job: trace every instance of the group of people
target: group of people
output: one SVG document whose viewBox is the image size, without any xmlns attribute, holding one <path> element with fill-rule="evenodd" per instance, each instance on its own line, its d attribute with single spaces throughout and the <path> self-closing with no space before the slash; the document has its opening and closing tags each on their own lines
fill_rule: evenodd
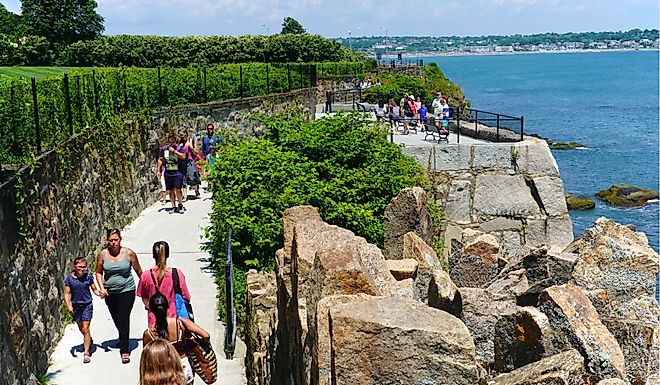
<svg viewBox="0 0 660 385">
<path fill-rule="evenodd" d="M 403 135 L 409 134 L 411 123 L 421 128 L 423 132 L 429 114 L 429 110 L 425 102 L 418 97 L 405 93 L 400 100 L 398 104 L 394 99 L 390 99 L 389 103 L 386 105 L 380 100 L 374 110 L 378 121 L 389 121 L 391 130 L 395 131 L 400 121 L 403 123 Z M 445 98 L 443 98 L 441 92 L 438 92 L 433 100 L 431 105 L 432 111 L 435 121 L 435 126 L 442 130 L 448 130 L 448 126 L 450 114 L 450 108 Z"/>
<path fill-rule="evenodd" d="M 185 207 L 183 203 L 187 200 L 188 186 L 195 191 L 195 196 L 200 197 L 199 186 L 201 182 L 201 169 L 200 161 L 204 160 L 211 164 L 216 161 L 216 148 L 222 144 L 220 136 L 215 133 L 215 128 L 213 124 L 207 124 L 207 135 L 203 137 L 201 145 L 201 155 L 194 136 L 190 136 L 186 130 L 177 135 L 173 133 L 168 135 L 167 144 L 161 147 L 156 168 L 156 176 L 161 184 L 161 203 L 165 205 L 168 194 L 172 207 L 169 213 L 185 213 Z"/>
<path fill-rule="evenodd" d="M 130 363 L 129 335 L 130 331 L 130 317 L 136 296 L 140 296 L 148 313 L 147 326 L 143 333 L 143 349 L 140 365 L 140 385 L 161 384 L 165 383 L 177 385 L 192 384 L 194 375 L 193 370 L 186 354 L 184 336 L 193 333 L 207 342 L 210 337 L 209 333 L 189 319 L 178 317 L 174 293 L 180 290 L 181 297 L 186 301 L 190 301 L 191 295 L 187 287 L 185 276 L 180 270 L 168 266 L 169 246 L 164 240 L 153 243 L 152 251 L 154 266 L 143 272 L 136 254 L 132 250 L 121 245 L 121 233 L 118 228 L 107 229 L 106 236 L 107 246 L 97 254 L 95 277 L 87 270 L 87 263 L 84 257 L 74 258 L 72 272 L 65 279 L 64 301 L 83 336 L 83 363 L 89 363 L 92 340 L 90 329 L 90 325 L 93 314 L 92 293 L 104 299 L 118 333 L 117 345 L 122 364 Z M 139 276 L 137 285 L 133 277 L 132 270 Z M 162 382 L 166 377 L 168 381 Z"/>
</svg>

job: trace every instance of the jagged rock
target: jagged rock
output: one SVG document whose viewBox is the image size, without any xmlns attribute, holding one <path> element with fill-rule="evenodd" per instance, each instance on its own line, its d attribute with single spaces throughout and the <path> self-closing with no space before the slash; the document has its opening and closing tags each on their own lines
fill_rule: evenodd
<svg viewBox="0 0 660 385">
<path fill-rule="evenodd" d="M 413 281 L 412 277 L 407 279 L 395 282 L 392 292 L 392 295 L 397 297 L 414 299 L 418 299 L 416 296 L 414 279 Z"/>
<path fill-rule="evenodd" d="M 527 278 L 526 269 L 522 268 L 523 269 L 514 270 L 504 274 L 489 285 L 486 290 L 494 294 L 508 296 L 514 299 L 525 294 L 529 291 L 529 284 Z"/>
<path fill-rule="evenodd" d="M 424 242 L 430 245 L 432 242 L 433 233 L 430 215 L 428 208 L 428 198 L 426 193 L 421 187 L 405 188 L 389 203 L 384 212 L 384 244 L 383 253 L 387 259 L 403 259 L 403 238 L 406 233 L 413 232 L 419 236 Z"/>
<path fill-rule="evenodd" d="M 523 292 L 517 295 L 517 303 L 524 305 L 535 305 L 538 296 L 541 291 L 551 286 L 563 284 L 570 280 L 577 256 L 569 253 L 562 253 L 558 255 L 549 254 L 546 246 L 535 248 L 524 246 L 511 256 L 508 263 L 502 270 L 500 274 L 500 280 L 503 280 L 510 272 L 522 269 L 524 269 L 528 288 Z M 523 289 L 525 286 L 518 286 L 518 289 Z"/>
<path fill-rule="evenodd" d="M 497 276 L 499 269 L 500 246 L 496 238 L 492 235 L 470 229 L 463 230 L 461 243 L 463 247 L 452 254 L 449 261 L 449 272 L 452 279 L 459 287 L 485 287 Z"/>
<path fill-rule="evenodd" d="M 546 288 L 539 297 L 539 308 L 547 317 L 552 328 L 558 331 L 556 335 L 560 340 L 552 342 L 558 346 L 564 344 L 569 345 L 579 350 L 585 359 L 586 370 L 597 380 L 609 378 L 625 378 L 625 365 L 623 353 L 616 340 L 609 330 L 601 323 L 597 311 L 579 287 L 568 284 Z"/>
<path fill-rule="evenodd" d="M 475 360 L 475 348 L 467 328 L 459 319 L 447 313 L 427 306 L 414 300 L 391 297 L 389 298 L 374 298 L 364 302 L 333 305 L 330 309 L 333 355 L 333 366 L 336 384 L 366 385 L 387 384 L 438 384 L 473 385 L 478 382 Z"/>
<path fill-rule="evenodd" d="M 498 376 L 491 383 L 497 385 L 583 385 L 582 379 L 584 375 L 584 359 L 577 350 L 573 349 L 548 357 L 515 370 L 509 373 Z"/>
<path fill-rule="evenodd" d="M 277 287 L 274 273 L 259 272 L 251 269 L 246 275 L 247 319 L 246 325 L 248 325 L 246 338 L 247 354 L 253 360 L 246 360 L 246 371 L 249 378 L 253 378 L 258 383 L 271 383 L 271 361 L 276 361 L 279 357 L 273 357 L 277 350 L 277 341 L 276 336 L 278 325 L 277 298 Z"/>
<path fill-rule="evenodd" d="M 610 379 L 606 379 L 598 382 L 596 385 L 627 385 L 625 381 L 621 380 L 621 379 L 612 378 Z"/>
<path fill-rule="evenodd" d="M 647 189 L 643 189 L 627 184 L 616 184 L 607 189 L 599 191 L 595 194 L 597 198 L 613 206 L 620 207 L 636 207 L 645 205 L 649 200 L 656 200 L 660 197 L 658 191 Z"/>
<path fill-rule="evenodd" d="M 408 258 L 409 259 L 393 260 L 386 260 L 386 264 L 388 269 L 395 279 L 398 281 L 404 280 L 410 278 L 415 278 L 417 273 L 418 265 L 417 260 Z"/>
<path fill-rule="evenodd" d="M 290 296 L 292 287 L 291 280 L 291 270 L 292 266 L 291 253 L 292 249 L 294 228 L 296 224 L 305 221 L 309 221 L 322 222 L 320 215 L 315 207 L 311 206 L 297 206 L 286 209 L 283 213 L 283 233 L 284 245 L 282 249 L 277 251 L 281 254 L 277 256 L 278 264 L 278 268 L 282 277 L 285 286 Z"/>
<path fill-rule="evenodd" d="M 459 292 L 462 300 L 462 315 L 461 319 L 470 331 L 476 347 L 476 354 L 477 362 L 486 368 L 490 368 L 494 362 L 494 342 L 495 326 L 497 322 L 501 317 L 514 312 L 517 308 L 513 299 L 509 297 L 493 294 L 484 289 L 476 288 L 459 288 Z"/>
<path fill-rule="evenodd" d="M 655 276 L 660 272 L 660 256 L 648 246 L 648 241 L 645 235 L 634 231 L 611 220 L 602 217 L 597 219 L 594 227 L 587 229 L 582 237 L 570 246 L 578 251 L 579 256 L 572 274 L 572 282 L 586 290 L 593 302 L 597 303 L 601 298 L 605 301 L 598 308 L 599 314 L 603 317 L 625 318 L 629 315 L 623 314 L 625 305 L 640 297 L 653 297 L 655 288 Z"/>
<path fill-rule="evenodd" d="M 428 292 L 434 269 L 442 269 L 442 266 L 435 252 L 426 242 L 413 232 L 409 232 L 404 235 L 403 240 L 404 244 L 403 253 L 403 259 L 415 259 L 418 263 L 417 274 L 415 280 L 415 289 L 417 298 L 424 303 L 428 303 Z"/>
<path fill-rule="evenodd" d="M 595 202 L 591 199 L 587 197 L 569 193 L 566 193 L 565 198 L 567 207 L 571 210 L 586 210 L 595 208 Z"/>
<path fill-rule="evenodd" d="M 647 380 L 645 385 L 660 385 L 660 373 L 654 373 L 653 375 L 649 376 L 649 378 Z"/>
<path fill-rule="evenodd" d="M 312 374 L 311 372 L 312 383 L 318 385 L 332 385 L 332 339 L 330 327 L 330 316 L 329 309 L 334 305 L 342 303 L 357 302 L 365 301 L 374 297 L 364 294 L 356 294 L 354 295 L 335 295 L 322 298 L 317 305 L 315 327 L 317 331 L 317 335 L 312 344 Z"/>
<path fill-rule="evenodd" d="M 428 291 L 428 305 L 434 308 L 445 311 L 457 317 L 461 318 L 462 306 L 462 302 L 460 293 L 457 286 L 452 282 L 448 273 L 440 269 L 433 269 L 432 276 Z"/>
<path fill-rule="evenodd" d="M 545 315 L 535 307 L 519 307 L 515 312 L 501 316 L 495 327 L 494 349 L 495 353 L 494 370 L 498 372 L 509 372 L 513 370 L 570 348 L 565 345 L 555 346 L 554 342 L 558 340 Z"/>
</svg>

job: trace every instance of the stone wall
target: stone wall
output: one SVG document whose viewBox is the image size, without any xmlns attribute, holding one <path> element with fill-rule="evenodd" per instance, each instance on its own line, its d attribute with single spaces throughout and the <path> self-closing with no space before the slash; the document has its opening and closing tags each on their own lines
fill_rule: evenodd
<svg viewBox="0 0 660 385">
<path fill-rule="evenodd" d="M 46 372 L 50 352 L 59 339 L 62 328 L 61 309 L 64 277 L 70 271 L 70 262 L 74 256 L 85 255 L 91 259 L 102 243 L 106 226 L 123 226 L 138 216 L 142 210 L 157 200 L 159 186 L 154 176 L 159 143 L 164 143 L 167 132 L 176 129 L 187 129 L 194 132 L 204 131 L 207 123 L 212 122 L 222 129 L 235 131 L 238 136 L 252 135 L 259 131 L 259 126 L 247 119 L 249 113 L 278 111 L 293 105 L 301 105 L 305 113 L 312 117 L 316 100 L 316 89 L 307 89 L 288 93 L 196 105 L 188 105 L 158 110 L 149 122 L 125 122 L 131 140 L 123 146 L 124 154 L 117 155 L 129 160 L 121 169 L 104 154 L 98 152 L 85 134 L 75 136 L 62 145 L 60 150 L 48 152 L 39 158 L 36 169 L 22 168 L 17 175 L 0 186 L 0 303 L 0 357 L 0 385 L 37 384 L 36 376 Z"/>
<path fill-rule="evenodd" d="M 572 225 L 565 202 L 563 183 L 560 178 L 558 166 L 545 141 L 532 138 L 521 143 L 461 144 L 451 144 L 429 147 L 404 147 L 403 151 L 430 170 L 434 179 L 436 200 L 445 213 L 445 253 L 452 253 L 452 240 L 460 241 L 463 228 L 473 228 L 494 235 L 503 247 L 505 254 L 510 254 L 522 245 L 535 246 L 545 244 L 562 249 L 573 240 Z"/>
</svg>

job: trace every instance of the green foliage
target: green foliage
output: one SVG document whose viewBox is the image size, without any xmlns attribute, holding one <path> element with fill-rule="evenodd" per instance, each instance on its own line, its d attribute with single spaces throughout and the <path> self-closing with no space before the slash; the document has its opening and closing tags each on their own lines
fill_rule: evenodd
<svg viewBox="0 0 660 385">
<path fill-rule="evenodd" d="M 461 104 L 469 106 L 469 102 L 465 100 L 464 95 L 460 87 L 446 78 L 436 63 L 432 63 L 425 66 L 424 71 L 424 77 L 421 79 L 410 76 L 389 73 L 379 74 L 378 77 L 382 84 L 381 86 L 374 86 L 370 87 L 364 91 L 363 96 L 364 100 L 368 102 L 375 103 L 379 101 L 386 103 L 392 99 L 398 104 L 401 97 L 406 93 L 419 97 L 428 104 L 433 100 L 434 96 L 438 91 L 442 92 L 444 97 L 448 98 L 448 102 L 453 105 Z"/>
<path fill-rule="evenodd" d="M 76 41 L 95 38 L 103 32 L 103 17 L 96 12 L 97 4 L 94 0 L 22 0 L 22 20 L 29 28 L 32 34 L 45 37 L 52 45 L 70 44 Z"/>
<path fill-rule="evenodd" d="M 365 57 L 319 35 L 301 34 L 278 34 L 267 36 L 244 35 L 239 37 L 225 36 L 201 37 L 197 36 L 181 37 L 145 36 L 122 35 L 114 36 L 103 36 L 92 40 L 76 42 L 66 47 L 61 53 L 58 60 L 59 65 L 113 67 L 119 66 L 156 67 L 160 66 L 177 67 L 198 66 L 234 63 L 260 62 L 279 63 L 302 62 L 349 61 L 366 61 Z"/>
<path fill-rule="evenodd" d="M 301 116 L 288 111 L 286 115 L 254 117 L 267 127 L 262 137 L 227 144 L 220 154 L 220 158 L 210 176 L 213 187 L 213 210 L 208 235 L 211 240 L 210 248 L 218 267 L 224 262 L 227 228 L 233 228 L 232 253 L 238 269 L 244 271 L 250 268 L 273 270 L 275 251 L 282 247 L 283 225 L 281 217 L 284 210 L 292 206 L 308 204 L 316 207 L 325 221 L 351 230 L 375 244 L 383 246 L 383 213 L 387 204 L 402 188 L 418 185 L 428 185 L 425 174 L 417 163 L 403 154 L 398 146 L 389 142 L 382 128 L 356 114 L 342 115 L 308 122 Z M 237 303 L 244 303 L 244 287 L 236 285 Z"/>
<path fill-rule="evenodd" d="M 306 30 L 303 27 L 298 21 L 291 17 L 285 17 L 283 21 L 282 26 L 281 34 L 305 34 Z"/>
<path fill-rule="evenodd" d="M 8 11 L 4 4 L 0 4 L 0 34 L 11 36 L 19 36 L 23 34 L 26 30 L 26 26 L 22 23 L 21 16 Z"/>
<path fill-rule="evenodd" d="M 244 65 L 229 64 L 205 68 L 196 67 L 184 68 L 161 68 L 159 89 L 158 69 L 148 68 L 109 68 L 75 71 L 70 74 L 68 86 L 71 107 L 72 133 L 78 133 L 110 116 L 116 116 L 124 112 L 137 112 L 161 106 L 178 105 L 261 95 L 303 88 L 311 86 L 312 65 L 306 63 L 269 65 L 258 63 Z M 0 152 L 0 163 L 21 163 L 33 157 L 37 146 L 31 85 L 26 79 L 9 79 L 0 81 L 0 144 L 6 151 Z M 63 78 L 51 77 L 36 82 L 42 149 L 54 148 L 70 135 L 67 119 L 66 96 Z M 337 66 L 326 66 L 326 73 L 355 73 L 371 69 L 363 63 L 343 63 Z M 241 87 L 241 67 L 243 71 L 243 82 Z"/>
</svg>

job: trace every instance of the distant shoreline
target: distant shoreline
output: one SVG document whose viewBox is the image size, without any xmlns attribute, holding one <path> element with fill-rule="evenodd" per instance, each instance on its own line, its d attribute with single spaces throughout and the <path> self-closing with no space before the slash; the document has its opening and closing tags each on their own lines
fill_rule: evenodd
<svg viewBox="0 0 660 385">
<path fill-rule="evenodd" d="M 470 56 L 494 56 L 517 55 L 542 54 L 555 54 L 590 53 L 614 52 L 643 51 L 660 51 L 660 48 L 641 48 L 637 49 L 631 48 L 614 48 L 612 49 L 578 49 L 556 50 L 523 51 L 507 52 L 424 52 L 416 54 L 403 54 L 401 58 L 405 59 L 431 57 L 447 57 Z M 383 59 L 397 59 L 397 55 L 387 54 L 389 55 L 383 55 Z"/>
</svg>

